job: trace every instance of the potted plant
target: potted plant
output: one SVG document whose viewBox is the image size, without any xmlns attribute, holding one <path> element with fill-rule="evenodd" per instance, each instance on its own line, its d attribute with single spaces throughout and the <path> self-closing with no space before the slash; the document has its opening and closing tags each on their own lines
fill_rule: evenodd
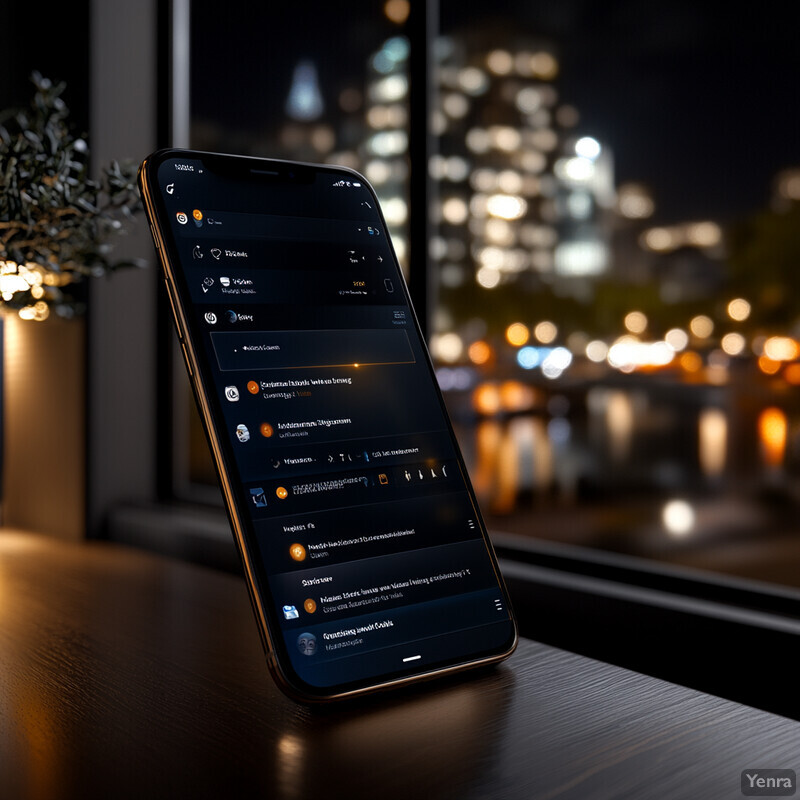
<svg viewBox="0 0 800 800">
<path fill-rule="evenodd" d="M 32 79 L 36 89 L 30 108 L 10 110 L 0 114 L 0 175 L 3 181 L 0 196 L 0 307 L 16 310 L 22 319 L 42 321 L 53 312 L 63 317 L 71 317 L 84 311 L 83 293 L 80 286 L 87 278 L 104 275 L 134 262 L 110 260 L 111 240 L 122 232 L 140 206 L 134 165 L 115 161 L 101 170 L 101 178 L 95 181 L 89 177 L 89 150 L 85 137 L 74 135 L 68 123 L 69 112 L 61 96 L 65 88 L 34 72 Z"/>
<path fill-rule="evenodd" d="M 65 87 L 33 73 L 35 91 L 30 107 L 0 112 L 0 310 L 3 314 L 3 451 L 2 472 L 4 524 L 73 539 L 83 538 L 85 511 L 85 425 L 86 421 L 84 312 L 87 280 L 137 263 L 112 259 L 112 241 L 126 229 L 140 207 L 134 165 L 114 162 L 99 171 L 99 180 L 90 178 L 88 141 L 70 128 L 68 109 L 61 96 Z"/>
</svg>

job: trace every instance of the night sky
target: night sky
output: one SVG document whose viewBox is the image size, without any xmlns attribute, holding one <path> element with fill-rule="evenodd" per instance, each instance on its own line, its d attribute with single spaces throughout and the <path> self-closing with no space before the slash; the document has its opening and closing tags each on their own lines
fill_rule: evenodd
<svg viewBox="0 0 800 800">
<path fill-rule="evenodd" d="M 469 3 L 443 0 L 440 15 L 442 32 L 451 33 L 477 26 L 494 33 L 486 48 L 506 46 L 502 30 L 514 30 L 551 42 L 561 62 L 561 73 L 556 83 L 563 100 L 576 106 L 581 113 L 580 132 L 593 135 L 613 148 L 617 181 L 638 180 L 647 183 L 655 193 L 657 222 L 704 218 L 734 220 L 768 204 L 773 176 L 779 169 L 800 164 L 800 4 L 789 2 L 761 2 L 742 13 L 725 6 L 678 0 L 599 2 L 595 0 L 483 0 Z M 193 7 L 193 106 L 198 117 L 241 129 L 262 130 L 281 118 L 293 66 L 302 58 L 313 58 L 319 66 L 323 91 L 331 98 L 345 82 L 363 86 L 365 60 L 394 29 L 381 15 L 382 1 L 350 0 L 346 3 L 264 4 L 237 1 L 195 0 Z"/>
</svg>

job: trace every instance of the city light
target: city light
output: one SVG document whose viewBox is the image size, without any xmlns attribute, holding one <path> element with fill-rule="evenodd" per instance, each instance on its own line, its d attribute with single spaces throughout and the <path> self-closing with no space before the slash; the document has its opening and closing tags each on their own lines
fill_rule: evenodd
<svg viewBox="0 0 800 800">
<path fill-rule="evenodd" d="M 400 225 L 406 222 L 407 218 L 407 205 L 403 199 L 397 196 L 384 199 L 381 204 L 386 222 L 390 225 Z"/>
<path fill-rule="evenodd" d="M 698 247 L 712 247 L 720 243 L 722 238 L 722 233 L 720 228 L 715 222 L 699 222 L 688 225 L 686 231 L 686 238 L 688 243 Z"/>
<path fill-rule="evenodd" d="M 465 141 L 467 148 L 474 152 L 480 154 L 485 153 L 491 148 L 491 139 L 487 130 L 480 128 L 472 128 L 466 133 Z"/>
<path fill-rule="evenodd" d="M 530 61 L 530 70 L 535 76 L 545 80 L 551 80 L 556 77 L 558 70 L 558 62 L 551 54 L 544 52 L 538 52 L 531 56 Z"/>
<path fill-rule="evenodd" d="M 527 326 L 519 322 L 515 322 L 508 326 L 505 333 L 506 339 L 510 345 L 519 347 L 526 344 L 530 337 L 530 332 Z"/>
<path fill-rule="evenodd" d="M 785 413 L 777 407 L 768 407 L 762 411 L 758 419 L 758 432 L 761 445 L 763 460 L 768 467 L 776 468 L 782 465 L 785 453 L 787 434 L 787 422 Z"/>
<path fill-rule="evenodd" d="M 723 336 L 720 343 L 722 350 L 727 354 L 733 356 L 740 355 L 745 348 L 746 342 L 743 336 L 739 333 L 733 332 Z"/>
<path fill-rule="evenodd" d="M 765 375 L 774 375 L 778 373 L 781 367 L 781 362 L 773 360 L 765 355 L 760 355 L 757 362 L 759 368 Z"/>
<path fill-rule="evenodd" d="M 365 175 L 372 184 L 377 185 L 383 184 L 391 178 L 392 172 L 391 167 L 384 160 L 371 160 L 365 166 Z"/>
<path fill-rule="evenodd" d="M 401 130 L 389 130 L 376 133 L 368 140 L 367 146 L 371 152 L 378 156 L 383 157 L 397 156 L 405 152 L 408 146 L 408 138 L 406 133 Z"/>
<path fill-rule="evenodd" d="M 746 300 L 742 298 L 737 298 L 730 301 L 727 306 L 727 312 L 729 317 L 735 321 L 743 321 L 747 320 L 751 312 L 751 304 Z"/>
<path fill-rule="evenodd" d="M 469 212 L 467 205 L 460 197 L 452 197 L 445 200 L 442 205 L 442 215 L 445 221 L 453 225 L 459 225 L 464 223 L 467 219 Z"/>
<path fill-rule="evenodd" d="M 463 341 L 457 333 L 450 332 L 433 336 L 431 343 L 431 349 L 435 357 L 442 361 L 450 363 L 456 362 L 461 356 L 463 352 Z"/>
<path fill-rule="evenodd" d="M 788 364 L 784 371 L 784 380 L 791 385 L 796 386 L 800 385 L 800 364 L 796 363 Z"/>
<path fill-rule="evenodd" d="M 530 114 L 538 110 L 542 104 L 542 94 L 537 87 L 524 87 L 517 93 L 515 103 L 519 111 L 523 113 Z"/>
<path fill-rule="evenodd" d="M 698 315 L 691 320 L 689 327 L 692 334 L 698 338 L 708 338 L 713 333 L 714 327 L 714 323 L 708 316 L 702 315 Z"/>
<path fill-rule="evenodd" d="M 608 264 L 608 247 L 600 240 L 574 240 L 572 241 L 562 241 L 556 246 L 554 254 L 554 261 L 556 272 L 562 275 L 581 276 L 597 275 L 604 272 Z"/>
<path fill-rule="evenodd" d="M 585 351 L 586 357 L 591 361 L 595 363 L 600 363 L 606 360 L 608 353 L 608 345 L 604 342 L 600 340 L 593 340 L 587 344 Z"/>
<path fill-rule="evenodd" d="M 490 71 L 497 75 L 507 75 L 512 71 L 513 65 L 513 59 L 510 53 L 504 50 L 493 50 L 487 57 L 487 65 Z"/>
<path fill-rule="evenodd" d="M 649 218 L 655 210 L 655 205 L 648 189 L 640 183 L 626 183 L 619 187 L 617 193 L 617 207 L 621 215 L 626 218 L 635 220 Z"/>
<path fill-rule="evenodd" d="M 468 349 L 468 357 L 473 364 L 480 366 L 489 362 L 492 356 L 492 348 L 486 341 L 479 340 L 472 343 Z"/>
<path fill-rule="evenodd" d="M 384 6 L 384 12 L 387 18 L 392 22 L 399 25 L 403 24 L 408 18 L 410 11 L 410 4 L 409 0 L 387 0 Z"/>
<path fill-rule="evenodd" d="M 555 163 L 555 172 L 562 180 L 573 183 L 586 183 L 595 175 L 595 165 L 593 161 L 588 158 L 577 156 L 576 157 L 560 159 Z"/>
<path fill-rule="evenodd" d="M 543 344 L 548 344 L 554 341 L 558 334 L 558 328 L 552 321 L 541 321 L 534 327 L 534 335 L 537 340 Z"/>
<path fill-rule="evenodd" d="M 666 530 L 671 534 L 677 536 L 684 536 L 691 532 L 694 528 L 696 517 L 694 510 L 690 504 L 684 500 L 675 499 L 670 501 L 663 506 L 662 511 L 662 522 Z"/>
<path fill-rule="evenodd" d="M 778 189 L 778 194 L 785 199 L 792 200 L 800 200 L 800 170 L 796 169 L 791 169 L 783 171 L 779 174 L 777 179 Z"/>
<path fill-rule="evenodd" d="M 565 347 L 556 347 L 542 360 L 541 370 L 544 376 L 552 380 L 560 377 L 565 370 L 569 367 L 572 362 L 572 354 Z"/>
<path fill-rule="evenodd" d="M 676 247 L 676 239 L 672 232 L 665 228 L 652 228 L 644 233 L 642 240 L 643 246 L 648 249 L 658 252 L 665 252 Z"/>
<path fill-rule="evenodd" d="M 492 289 L 497 287 L 501 280 L 501 275 L 499 271 L 493 268 L 484 266 L 479 269 L 476 275 L 476 279 L 479 285 L 487 289 Z"/>
<path fill-rule="evenodd" d="M 717 477 L 721 475 L 725 468 L 727 453 L 728 422 L 725 412 L 718 408 L 706 408 L 701 411 L 698 421 L 699 455 L 699 460 L 703 473 L 709 477 Z"/>
<path fill-rule="evenodd" d="M 679 361 L 680 367 L 687 373 L 691 374 L 700 372 L 703 366 L 702 358 L 696 352 L 690 351 L 681 354 Z"/>
<path fill-rule="evenodd" d="M 637 311 L 632 311 L 625 316 L 624 323 L 626 329 L 630 332 L 636 334 L 642 333 L 646 330 L 648 323 L 648 319 L 644 313 Z"/>
<path fill-rule="evenodd" d="M 579 139 L 575 145 L 575 154 L 581 157 L 593 161 L 597 159 L 601 153 L 601 145 L 596 139 L 587 136 Z"/>
<path fill-rule="evenodd" d="M 495 384 L 487 383 L 483 383 L 477 387 L 473 393 L 472 401 L 474 409 L 480 414 L 488 416 L 492 416 L 500 412 L 502 406 L 502 402 L 499 390 Z"/>
<path fill-rule="evenodd" d="M 459 86 L 466 92 L 473 95 L 479 95 L 486 91 L 488 87 L 488 77 L 484 72 L 476 67 L 467 67 L 459 71 L 458 78 Z"/>
<path fill-rule="evenodd" d="M 502 151 L 511 152 L 516 150 L 520 147 L 521 141 L 521 133 L 516 129 L 509 126 L 491 126 L 487 133 L 489 140 L 493 146 Z"/>
<path fill-rule="evenodd" d="M 674 351 L 679 352 L 684 350 L 688 344 L 689 340 L 688 334 L 680 328 L 672 328 L 665 334 L 664 338 L 666 342 Z"/>
<path fill-rule="evenodd" d="M 375 101 L 382 102 L 396 102 L 407 96 L 408 91 L 408 80 L 404 75 L 398 74 L 393 74 L 381 79 L 373 84 L 370 89 L 370 94 Z"/>
<path fill-rule="evenodd" d="M 519 381 L 510 380 L 503 382 L 499 388 L 500 398 L 502 409 L 508 412 L 520 412 L 528 410 L 533 406 L 535 398 L 534 390 Z"/>
<path fill-rule="evenodd" d="M 532 346 L 524 346 L 518 352 L 516 358 L 520 367 L 527 370 L 532 369 L 539 365 L 542 355 L 541 357 L 540 349 Z"/>
<path fill-rule="evenodd" d="M 629 372 L 642 367 L 663 367 L 669 365 L 673 360 L 675 355 L 674 350 L 664 341 L 650 342 L 642 342 L 632 336 L 622 336 L 608 350 L 607 361 L 611 366 L 624 372 Z"/>
<path fill-rule="evenodd" d="M 513 220 L 518 219 L 525 215 L 527 208 L 527 203 L 523 198 L 515 195 L 503 194 L 495 194 L 489 196 L 487 200 L 487 209 L 489 214 L 495 217 L 507 220 Z"/>
<path fill-rule="evenodd" d="M 469 102 L 464 94 L 456 93 L 452 93 L 445 96 L 442 100 L 442 107 L 446 114 L 452 118 L 459 119 L 465 116 L 469 110 Z"/>
<path fill-rule="evenodd" d="M 780 336 L 774 336 L 767 339 L 764 345 L 764 355 L 774 361 L 788 361 L 796 359 L 800 353 L 800 347 L 796 341 L 790 337 Z"/>
<path fill-rule="evenodd" d="M 317 70 L 313 62 L 309 60 L 301 60 L 295 68 L 285 110 L 288 117 L 300 121 L 307 122 L 317 119 L 323 114 L 324 106 L 319 86 Z"/>
<path fill-rule="evenodd" d="M 710 249 L 720 244 L 722 240 L 722 230 L 716 223 L 708 221 L 679 224 L 671 227 L 655 227 L 644 232 L 640 239 L 640 243 L 643 248 L 656 252 L 665 253 L 687 246 L 703 249 Z"/>
</svg>

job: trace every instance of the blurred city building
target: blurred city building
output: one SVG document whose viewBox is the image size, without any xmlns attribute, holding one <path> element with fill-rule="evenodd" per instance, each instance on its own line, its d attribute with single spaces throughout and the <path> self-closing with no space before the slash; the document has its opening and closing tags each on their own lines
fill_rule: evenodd
<svg viewBox="0 0 800 800">
<path fill-rule="evenodd" d="M 800 172 L 789 163 L 775 176 L 768 208 L 746 218 L 680 217 L 661 209 L 658 187 L 632 176 L 618 181 L 612 144 L 587 126 L 577 105 L 563 88 L 563 43 L 504 22 L 448 30 L 435 41 L 434 109 L 429 121 L 436 145 L 426 167 L 435 187 L 428 208 L 434 227 L 426 263 L 409 263 L 409 145 L 411 138 L 411 45 L 404 25 L 410 10 L 405 0 L 384 5 L 384 35 L 368 38 L 358 69 L 339 70 L 299 55 L 280 90 L 283 113 L 245 129 L 198 117 L 191 126 L 194 147 L 342 164 L 364 173 L 376 190 L 404 272 L 429 269 L 436 286 L 429 346 L 480 500 L 494 529 L 704 566 L 702 554 L 716 552 L 720 542 L 749 541 L 766 529 L 778 538 L 790 536 L 800 470 L 800 304 L 800 241 Z M 747 573 L 745 562 L 728 568 Z"/>
</svg>

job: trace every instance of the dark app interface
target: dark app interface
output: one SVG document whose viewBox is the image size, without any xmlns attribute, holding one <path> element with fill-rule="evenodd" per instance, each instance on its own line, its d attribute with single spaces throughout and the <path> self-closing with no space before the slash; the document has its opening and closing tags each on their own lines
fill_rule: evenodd
<svg viewBox="0 0 800 800">
<path fill-rule="evenodd" d="M 380 676 L 397 676 L 489 654 L 509 645 L 514 631 L 482 536 L 476 513 L 372 193 L 353 174 L 323 170 L 301 184 L 223 180 L 200 162 L 171 160 L 161 165 L 158 174 L 199 336 L 208 359 L 213 398 L 238 475 L 231 476 L 248 512 L 285 646 L 297 674 L 311 686 L 328 687 Z"/>
</svg>

